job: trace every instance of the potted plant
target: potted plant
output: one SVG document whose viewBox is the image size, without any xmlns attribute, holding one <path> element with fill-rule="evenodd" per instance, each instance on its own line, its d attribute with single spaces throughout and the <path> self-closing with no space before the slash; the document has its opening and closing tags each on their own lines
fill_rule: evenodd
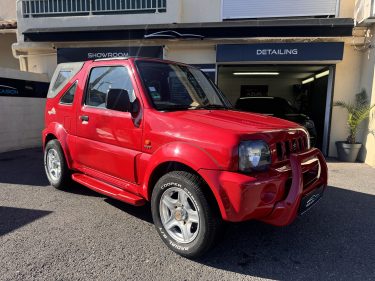
<svg viewBox="0 0 375 281">
<path fill-rule="evenodd" d="M 345 162 L 355 162 L 357 158 L 359 152 L 362 146 L 362 143 L 357 143 L 356 138 L 357 132 L 360 124 L 369 117 L 371 109 L 375 107 L 375 104 L 371 105 L 370 104 L 365 90 L 362 90 L 360 93 L 356 94 L 355 101 L 354 103 L 347 103 L 343 101 L 338 101 L 334 103 L 334 106 L 338 106 L 344 108 L 348 111 L 347 126 L 348 126 L 349 134 L 346 141 L 337 141 L 336 145 L 338 157 L 339 160 Z"/>
</svg>

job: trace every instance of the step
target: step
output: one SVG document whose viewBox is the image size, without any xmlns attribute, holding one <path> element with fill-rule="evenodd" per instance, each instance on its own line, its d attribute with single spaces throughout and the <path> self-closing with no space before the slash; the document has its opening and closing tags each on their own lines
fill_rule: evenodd
<svg viewBox="0 0 375 281">
<path fill-rule="evenodd" d="M 147 201 L 143 198 L 129 192 L 123 190 L 114 186 L 96 179 L 84 174 L 75 173 L 72 175 L 72 179 L 77 182 L 97 192 L 121 201 L 137 206 L 143 206 Z"/>
</svg>

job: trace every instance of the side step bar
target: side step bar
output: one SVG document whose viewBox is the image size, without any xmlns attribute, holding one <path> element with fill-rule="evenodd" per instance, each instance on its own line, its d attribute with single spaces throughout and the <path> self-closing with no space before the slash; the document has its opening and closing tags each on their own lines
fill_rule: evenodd
<svg viewBox="0 0 375 281">
<path fill-rule="evenodd" d="M 77 182 L 97 192 L 113 198 L 137 206 L 143 206 L 147 201 L 143 198 L 121 189 L 114 186 L 93 178 L 89 176 L 84 174 L 75 173 L 72 175 L 72 179 Z"/>
</svg>

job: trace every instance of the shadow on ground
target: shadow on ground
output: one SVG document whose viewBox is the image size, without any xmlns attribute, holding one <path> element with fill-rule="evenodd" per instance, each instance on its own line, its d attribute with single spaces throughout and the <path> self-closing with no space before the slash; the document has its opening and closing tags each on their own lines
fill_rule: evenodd
<svg viewBox="0 0 375 281">
<path fill-rule="evenodd" d="M 45 186 L 49 185 L 47 178 L 44 172 L 43 157 L 43 153 L 41 148 L 34 148 L 2 153 L 0 155 L 0 183 L 5 183 L 25 185 L 41 186 Z"/>
<path fill-rule="evenodd" d="M 4 235 L 21 227 L 43 217 L 51 213 L 51 211 L 28 209 L 19 208 L 7 207 L 0 206 L 0 236 Z"/>
<path fill-rule="evenodd" d="M 111 198 L 106 198 L 104 201 L 114 207 L 137 218 L 149 223 L 153 224 L 153 221 L 151 213 L 151 208 L 150 204 L 147 204 L 143 206 L 134 206 Z"/>
<path fill-rule="evenodd" d="M 0 183 L 4 183 L 37 186 L 48 186 L 50 185 L 44 171 L 43 154 L 42 148 L 34 148 L 30 149 L 27 149 L 3 153 L 0 153 Z M 79 195 L 87 196 L 104 197 L 100 194 L 93 191 L 77 183 L 73 182 L 66 188 L 67 192 L 73 193 Z"/>
<path fill-rule="evenodd" d="M 299 218 L 290 226 L 279 228 L 257 222 L 250 222 L 229 225 L 225 236 L 220 245 L 198 261 L 208 266 L 248 275 L 279 280 L 298 280 L 302 279 L 309 280 L 375 280 L 375 270 L 374 266 L 375 252 L 375 221 L 374 216 L 375 196 L 346 190 L 335 187 L 329 187 L 323 199 L 317 206 L 304 216 Z"/>
</svg>

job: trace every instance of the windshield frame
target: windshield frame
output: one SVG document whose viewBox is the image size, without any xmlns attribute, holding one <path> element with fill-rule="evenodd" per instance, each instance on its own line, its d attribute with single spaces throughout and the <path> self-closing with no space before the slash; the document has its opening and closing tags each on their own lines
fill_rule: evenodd
<svg viewBox="0 0 375 281">
<path fill-rule="evenodd" d="M 182 111 L 187 110 L 208 109 L 212 110 L 219 109 L 225 109 L 223 110 L 233 109 L 232 105 L 228 99 L 220 90 L 216 85 L 207 75 L 207 74 L 200 70 L 200 69 L 190 65 L 168 61 L 141 59 L 134 60 L 134 64 L 142 84 L 143 90 L 147 98 L 154 109 L 161 112 L 168 111 Z M 146 86 L 142 73 L 140 64 L 144 62 L 158 64 L 163 64 L 173 66 L 180 66 L 199 71 L 208 82 L 211 87 L 212 87 L 213 91 L 217 97 L 222 103 L 222 108 L 216 107 L 214 106 L 221 106 L 221 105 L 211 103 L 204 105 L 190 106 L 176 105 L 176 107 L 161 107 L 156 105 L 153 99 L 149 90 Z"/>
</svg>

